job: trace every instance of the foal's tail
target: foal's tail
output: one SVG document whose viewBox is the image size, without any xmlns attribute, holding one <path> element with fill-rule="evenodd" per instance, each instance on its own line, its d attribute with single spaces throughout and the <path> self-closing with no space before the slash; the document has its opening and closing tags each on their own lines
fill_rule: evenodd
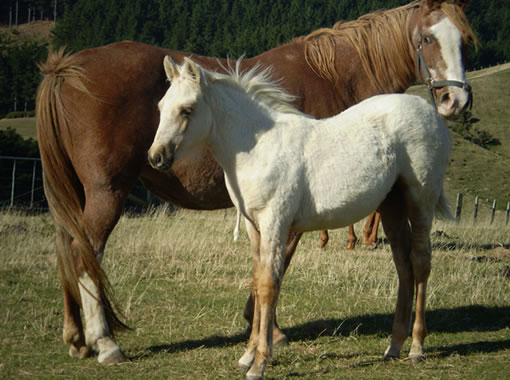
<svg viewBox="0 0 510 380">
<path fill-rule="evenodd" d="M 439 199 L 436 205 L 435 214 L 436 218 L 441 219 L 447 220 L 451 220 L 454 219 L 449 203 L 449 202 L 444 193 L 444 189 L 442 189 L 441 192 Z"/>
<path fill-rule="evenodd" d="M 67 149 L 71 143 L 70 116 L 64 104 L 61 89 L 64 84 L 82 92 L 90 94 L 84 84 L 85 74 L 75 56 L 64 53 L 63 49 L 58 52 L 49 54 L 47 61 L 39 66 L 44 76 L 38 90 L 36 104 L 36 115 L 37 137 L 42 161 L 44 190 L 56 227 L 56 247 L 58 263 L 63 288 L 70 292 L 75 301 L 81 305 L 81 299 L 78 285 L 79 279 L 78 266 L 81 264 L 98 289 L 100 297 L 98 301 L 104 308 L 105 315 L 112 334 L 117 330 L 128 328 L 116 314 L 112 305 L 112 293 L 110 284 L 97 259 L 93 248 L 81 223 L 85 199 L 83 186 L 77 176 Z"/>
</svg>

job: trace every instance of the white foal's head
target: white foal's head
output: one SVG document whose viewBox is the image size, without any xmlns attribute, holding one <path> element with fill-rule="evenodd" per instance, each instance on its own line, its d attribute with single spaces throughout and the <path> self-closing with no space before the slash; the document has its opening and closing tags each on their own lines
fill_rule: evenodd
<svg viewBox="0 0 510 380">
<path fill-rule="evenodd" d="M 180 158 L 203 141 L 209 132 L 212 121 L 212 114 L 204 99 L 202 88 L 202 82 L 206 80 L 207 74 L 196 64 L 188 58 L 184 58 L 184 62 L 180 67 L 167 55 L 164 60 L 164 68 L 171 85 L 158 105 L 160 112 L 160 122 L 153 142 L 149 150 L 148 156 L 151 166 L 157 169 L 166 170 L 170 168 L 175 160 Z"/>
</svg>

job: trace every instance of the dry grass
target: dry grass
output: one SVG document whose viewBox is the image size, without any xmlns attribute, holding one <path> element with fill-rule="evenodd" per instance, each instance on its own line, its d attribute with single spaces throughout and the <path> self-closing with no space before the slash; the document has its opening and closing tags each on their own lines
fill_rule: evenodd
<svg viewBox="0 0 510 380">
<path fill-rule="evenodd" d="M 243 378 L 235 371 L 235 363 L 242 353 L 247 339 L 242 311 L 250 286 L 251 265 L 246 234 L 238 243 L 232 243 L 232 232 L 235 221 L 233 210 L 212 212 L 180 211 L 174 214 L 159 210 L 143 217 L 123 216 L 108 242 L 105 265 L 128 323 L 136 330 L 120 335 L 120 343 L 131 359 L 131 363 L 109 368 L 102 367 L 92 358 L 80 361 L 69 358 L 61 339 L 62 303 L 54 257 L 53 226 L 48 215 L 29 216 L 8 212 L 0 213 L 0 247 L 2 258 L 0 275 L 0 378 L 16 378 L 28 376 L 48 377 L 127 378 Z M 280 323 L 291 340 L 290 346 L 277 350 L 267 373 L 269 378 L 345 378 L 362 379 L 411 378 L 492 379 L 505 377 L 510 356 L 510 228 L 501 223 L 492 225 L 452 224 L 436 223 L 433 230 L 433 268 L 429 288 L 427 316 L 430 334 L 426 342 L 427 360 L 416 367 L 406 360 L 386 363 L 380 359 L 389 339 L 398 283 L 388 247 L 383 241 L 377 250 L 359 249 L 353 252 L 345 251 L 346 230 L 333 231 L 327 250 L 318 250 L 318 232 L 305 235 L 286 277 L 278 309 Z"/>
</svg>

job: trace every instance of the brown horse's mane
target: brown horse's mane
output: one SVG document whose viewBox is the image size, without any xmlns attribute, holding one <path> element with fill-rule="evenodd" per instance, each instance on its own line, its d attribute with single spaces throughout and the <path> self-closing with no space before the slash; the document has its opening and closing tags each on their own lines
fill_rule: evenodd
<svg viewBox="0 0 510 380">
<path fill-rule="evenodd" d="M 422 6 L 422 1 L 418 0 L 406 5 L 388 10 L 381 10 L 361 16 L 357 20 L 346 22 L 339 21 L 331 28 L 323 28 L 313 32 L 305 37 L 305 58 L 309 66 L 320 76 L 334 83 L 338 80 L 339 76 L 335 66 L 336 55 L 335 50 L 336 41 L 340 38 L 347 42 L 357 51 L 364 69 L 373 84 L 382 93 L 389 87 L 388 82 L 396 83 L 402 88 L 406 88 L 414 77 L 414 67 L 413 60 L 409 53 L 413 48 L 411 37 L 409 32 L 411 19 L 414 12 Z M 465 43 L 472 42 L 476 43 L 476 39 L 463 11 L 455 2 L 442 2 L 441 9 L 457 27 L 461 33 Z M 399 69 L 403 63 L 409 70 Z"/>
</svg>

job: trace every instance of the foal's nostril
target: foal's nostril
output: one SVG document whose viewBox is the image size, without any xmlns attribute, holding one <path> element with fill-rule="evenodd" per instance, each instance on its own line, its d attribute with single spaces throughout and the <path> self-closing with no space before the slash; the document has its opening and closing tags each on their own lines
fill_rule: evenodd
<svg viewBox="0 0 510 380">
<path fill-rule="evenodd" d="M 164 160 L 162 155 L 161 152 L 160 152 L 153 154 L 149 153 L 148 155 L 148 159 L 151 166 L 156 169 L 160 168 L 162 165 Z"/>
<path fill-rule="evenodd" d="M 155 166 L 159 168 L 160 167 L 163 165 L 164 159 L 162 153 L 157 153 L 155 157 Z"/>
</svg>

